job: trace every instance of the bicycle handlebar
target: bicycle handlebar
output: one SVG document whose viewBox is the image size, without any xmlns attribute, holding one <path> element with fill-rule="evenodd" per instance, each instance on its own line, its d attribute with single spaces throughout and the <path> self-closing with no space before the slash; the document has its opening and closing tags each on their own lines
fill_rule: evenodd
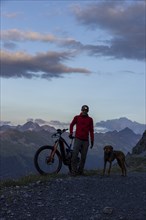
<svg viewBox="0 0 146 220">
<path fill-rule="evenodd" d="M 57 128 L 57 133 L 61 134 L 68 130 L 69 129 L 62 129 L 64 130 L 58 129 Z"/>
<path fill-rule="evenodd" d="M 58 129 L 57 128 L 57 132 L 52 135 L 52 137 L 56 137 L 59 133 L 60 136 L 69 129 L 62 129 L 64 130 Z"/>
</svg>

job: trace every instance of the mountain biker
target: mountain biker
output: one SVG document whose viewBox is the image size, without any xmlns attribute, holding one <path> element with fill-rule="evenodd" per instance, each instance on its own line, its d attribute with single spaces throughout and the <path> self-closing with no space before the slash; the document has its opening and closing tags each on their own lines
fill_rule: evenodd
<svg viewBox="0 0 146 220">
<path fill-rule="evenodd" d="M 89 109 L 90 108 L 86 105 L 83 105 L 81 108 L 81 112 L 80 114 L 75 116 L 72 121 L 70 125 L 70 133 L 69 138 L 73 138 L 73 127 L 76 125 L 75 137 L 73 149 L 73 153 L 71 163 L 71 168 L 72 170 L 71 175 L 74 176 L 79 175 L 83 175 L 84 173 L 84 167 L 88 150 L 89 144 L 89 133 L 90 135 L 91 144 L 90 148 L 92 148 L 94 144 L 94 136 L 93 119 L 88 115 Z M 80 163 L 78 169 L 77 166 L 77 160 L 79 152 L 81 153 L 81 158 Z"/>
</svg>

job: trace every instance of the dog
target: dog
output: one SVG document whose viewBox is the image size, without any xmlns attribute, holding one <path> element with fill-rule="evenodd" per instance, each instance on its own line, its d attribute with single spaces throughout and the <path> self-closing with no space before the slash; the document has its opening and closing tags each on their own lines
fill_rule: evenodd
<svg viewBox="0 0 146 220">
<path fill-rule="evenodd" d="M 103 174 L 104 176 L 106 169 L 106 165 L 108 161 L 109 163 L 108 175 L 110 175 L 111 168 L 112 164 L 112 160 L 113 161 L 116 159 L 119 166 L 121 168 L 122 176 L 126 176 L 127 174 L 126 164 L 125 159 L 125 154 L 121 151 L 116 151 L 112 149 L 114 148 L 110 145 L 107 145 L 103 148 L 104 152 L 104 165 Z"/>
</svg>

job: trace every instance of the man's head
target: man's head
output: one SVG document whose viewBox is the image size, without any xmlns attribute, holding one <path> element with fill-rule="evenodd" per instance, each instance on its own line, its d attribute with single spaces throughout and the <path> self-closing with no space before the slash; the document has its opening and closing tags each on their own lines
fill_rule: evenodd
<svg viewBox="0 0 146 220">
<path fill-rule="evenodd" d="M 81 109 L 83 115 L 87 115 L 87 114 L 89 111 L 89 107 L 87 105 L 83 105 Z"/>
</svg>

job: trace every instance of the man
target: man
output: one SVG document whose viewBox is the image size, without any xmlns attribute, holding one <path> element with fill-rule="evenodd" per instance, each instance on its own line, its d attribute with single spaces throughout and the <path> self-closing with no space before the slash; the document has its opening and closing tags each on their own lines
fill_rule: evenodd
<svg viewBox="0 0 146 220">
<path fill-rule="evenodd" d="M 93 120 L 92 118 L 88 116 L 89 108 L 87 105 L 83 105 L 81 109 L 81 113 L 80 114 L 75 116 L 70 125 L 70 133 L 69 137 L 72 138 L 73 138 L 73 128 L 76 124 L 75 138 L 74 142 L 73 153 L 71 163 L 72 173 L 70 174 L 74 176 L 79 175 L 83 175 L 84 169 L 84 167 L 88 150 L 89 144 L 89 135 L 90 133 L 91 147 L 89 148 L 92 148 L 94 144 L 94 135 Z M 78 165 L 78 157 L 79 151 L 81 154 L 81 158 L 79 166 Z"/>
</svg>

